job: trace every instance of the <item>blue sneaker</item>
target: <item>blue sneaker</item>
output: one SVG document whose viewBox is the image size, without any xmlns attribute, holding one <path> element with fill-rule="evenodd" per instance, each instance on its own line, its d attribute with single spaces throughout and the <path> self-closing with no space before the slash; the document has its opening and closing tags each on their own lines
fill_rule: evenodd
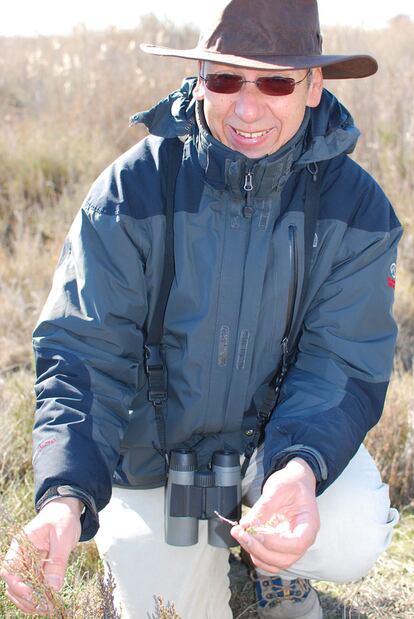
<svg viewBox="0 0 414 619">
<path fill-rule="evenodd" d="M 255 584 L 256 599 L 258 604 L 257 611 L 259 619 L 323 619 L 323 614 L 318 595 L 316 591 L 311 585 L 309 580 L 299 578 L 291 580 L 284 580 L 278 577 L 264 575 L 252 570 L 251 577 Z"/>
</svg>

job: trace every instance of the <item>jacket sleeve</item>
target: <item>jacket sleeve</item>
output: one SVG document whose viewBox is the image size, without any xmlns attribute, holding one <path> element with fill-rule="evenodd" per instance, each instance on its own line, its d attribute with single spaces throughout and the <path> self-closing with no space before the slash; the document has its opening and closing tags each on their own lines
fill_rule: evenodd
<svg viewBox="0 0 414 619">
<path fill-rule="evenodd" d="M 401 234 L 401 228 L 388 202 L 382 199 L 379 204 L 370 205 L 383 211 L 380 231 L 374 229 L 370 219 L 370 230 L 362 229 L 356 220 L 354 226 L 348 227 L 336 254 L 335 262 L 313 298 L 306 313 L 296 359 L 283 384 L 280 401 L 266 429 L 264 466 L 266 477 L 284 466 L 288 460 L 299 455 L 310 464 L 317 478 L 317 494 L 322 493 L 340 474 L 361 445 L 367 432 L 377 423 L 381 415 L 391 370 L 397 329 L 392 315 L 395 280 L 396 248 Z M 371 216 L 375 217 L 372 207 Z"/>
<path fill-rule="evenodd" d="M 33 438 L 35 489 L 35 499 L 37 506 L 52 487 L 63 487 L 76 488 L 92 498 L 98 510 L 103 508 L 110 499 L 112 475 L 118 460 L 120 445 L 128 421 L 130 404 L 138 388 L 144 384 L 142 331 L 147 315 L 147 293 L 144 274 L 144 256 L 134 240 L 136 236 L 132 219 L 98 207 L 90 195 L 75 219 L 67 238 L 55 274 L 50 294 L 34 332 L 37 379 L 35 387 L 37 402 Z M 87 511 L 81 539 L 91 538 L 99 527 L 95 516 Z"/>
</svg>

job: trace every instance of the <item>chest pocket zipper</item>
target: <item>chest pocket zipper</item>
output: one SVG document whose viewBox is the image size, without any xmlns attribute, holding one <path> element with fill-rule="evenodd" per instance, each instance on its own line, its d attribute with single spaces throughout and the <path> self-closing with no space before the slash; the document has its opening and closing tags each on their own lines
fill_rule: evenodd
<svg viewBox="0 0 414 619">
<path fill-rule="evenodd" d="M 293 321 L 298 287 L 298 259 L 297 236 L 297 227 L 291 224 L 288 229 L 289 241 L 289 253 L 290 275 L 287 309 L 286 314 L 286 325 L 284 335 L 282 342 L 286 340 L 291 330 Z"/>
</svg>

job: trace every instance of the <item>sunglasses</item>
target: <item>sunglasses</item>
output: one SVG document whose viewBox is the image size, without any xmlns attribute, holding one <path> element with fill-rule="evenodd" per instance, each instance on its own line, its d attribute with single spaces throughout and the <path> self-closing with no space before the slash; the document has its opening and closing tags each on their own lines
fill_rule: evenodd
<svg viewBox="0 0 414 619">
<path fill-rule="evenodd" d="M 234 74 L 219 73 L 215 74 L 209 74 L 205 76 L 200 75 L 200 78 L 204 81 L 207 88 L 213 92 L 223 94 L 233 94 L 239 92 L 245 83 L 254 83 L 263 94 L 273 96 L 285 96 L 293 93 L 296 85 L 300 84 L 307 78 L 311 71 L 309 68 L 306 74 L 301 80 L 296 81 L 292 78 L 278 76 L 260 77 L 256 80 L 252 81 L 243 79 L 240 75 Z"/>
</svg>

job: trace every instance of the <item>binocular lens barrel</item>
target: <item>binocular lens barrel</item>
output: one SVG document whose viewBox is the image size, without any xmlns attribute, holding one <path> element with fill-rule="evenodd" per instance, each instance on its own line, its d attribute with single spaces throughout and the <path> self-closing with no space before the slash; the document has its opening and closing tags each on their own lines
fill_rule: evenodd
<svg viewBox="0 0 414 619">
<path fill-rule="evenodd" d="M 212 467 L 215 477 L 215 485 L 223 488 L 228 487 L 237 486 L 237 499 L 230 512 L 222 515 L 230 519 L 238 521 L 240 519 L 241 505 L 241 485 L 240 462 L 239 454 L 237 452 L 221 451 L 217 451 L 213 453 L 212 463 Z M 217 517 L 209 519 L 208 526 L 208 543 L 213 546 L 220 547 L 232 547 L 238 544 L 236 540 L 230 535 L 230 525 L 224 522 Z"/>
<path fill-rule="evenodd" d="M 198 543 L 198 522 L 197 518 L 191 517 L 174 517 L 170 515 L 171 493 L 173 485 L 194 486 L 194 478 L 197 467 L 197 461 L 195 452 L 191 450 L 176 450 L 171 452 L 170 461 L 169 476 L 166 490 L 165 505 L 165 539 L 168 544 L 176 546 L 189 546 Z"/>
</svg>

